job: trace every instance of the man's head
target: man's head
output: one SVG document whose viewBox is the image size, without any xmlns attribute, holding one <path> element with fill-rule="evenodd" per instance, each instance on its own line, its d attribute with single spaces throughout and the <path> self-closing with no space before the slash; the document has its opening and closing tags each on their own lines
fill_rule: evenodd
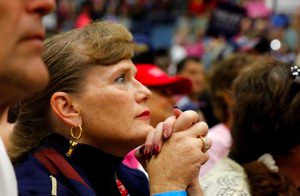
<svg viewBox="0 0 300 196">
<path fill-rule="evenodd" d="M 49 12 L 55 7 L 55 0 L 16 0 L 10 1 L 0 0 L 0 39 L 1 43 L 0 56 L 0 105 L 3 107 L 29 95 L 45 86 L 48 81 L 48 72 L 41 58 L 43 45 L 43 39 L 45 36 L 45 30 L 42 24 L 42 17 Z"/>
<path fill-rule="evenodd" d="M 199 59 L 194 57 L 187 57 L 178 63 L 177 68 L 177 75 L 188 78 L 192 83 L 192 94 L 197 95 L 201 94 L 205 89 L 206 85 L 204 72 L 204 68 Z"/>
</svg>

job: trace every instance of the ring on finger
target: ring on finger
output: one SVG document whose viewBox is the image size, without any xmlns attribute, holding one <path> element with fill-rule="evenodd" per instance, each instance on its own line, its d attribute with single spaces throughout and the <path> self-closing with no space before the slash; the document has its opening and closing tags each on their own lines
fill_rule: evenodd
<svg viewBox="0 0 300 196">
<path fill-rule="evenodd" d="M 207 138 L 205 137 L 200 136 L 200 138 L 203 144 L 202 147 L 202 149 L 201 149 L 204 153 L 208 151 L 210 147 L 208 143 Z"/>
</svg>

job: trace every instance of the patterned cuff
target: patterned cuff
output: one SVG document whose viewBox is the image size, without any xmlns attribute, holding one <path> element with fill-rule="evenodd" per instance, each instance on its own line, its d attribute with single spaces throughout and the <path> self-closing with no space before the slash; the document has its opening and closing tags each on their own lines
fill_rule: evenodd
<svg viewBox="0 0 300 196">
<path fill-rule="evenodd" d="M 154 196 L 187 196 L 187 192 L 185 190 L 181 190 L 179 191 L 175 191 L 165 192 L 151 195 Z"/>
</svg>

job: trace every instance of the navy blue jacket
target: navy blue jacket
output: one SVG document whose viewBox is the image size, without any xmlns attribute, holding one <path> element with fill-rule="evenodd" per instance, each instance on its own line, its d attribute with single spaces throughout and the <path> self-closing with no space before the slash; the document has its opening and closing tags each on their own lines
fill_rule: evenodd
<svg viewBox="0 0 300 196">
<path fill-rule="evenodd" d="M 97 195 L 102 196 L 121 196 L 120 192 L 116 184 L 116 176 L 124 185 L 131 196 L 150 196 L 147 178 L 144 173 L 138 170 L 132 169 L 122 164 L 122 159 L 100 151 L 87 145 L 79 144 L 76 148 L 71 157 L 66 157 L 65 154 L 69 148 L 69 141 L 63 137 L 58 135 L 53 135 L 49 137 L 37 148 L 15 167 L 18 184 L 19 195 L 29 196 L 33 195 L 42 196 L 55 195 L 64 196 L 73 195 L 92 196 Z"/>
</svg>

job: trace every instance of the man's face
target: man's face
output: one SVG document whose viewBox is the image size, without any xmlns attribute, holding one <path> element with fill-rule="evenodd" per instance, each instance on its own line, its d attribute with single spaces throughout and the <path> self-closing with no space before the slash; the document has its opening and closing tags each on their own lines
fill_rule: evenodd
<svg viewBox="0 0 300 196">
<path fill-rule="evenodd" d="M 192 93 L 197 94 L 202 93 L 205 88 L 205 82 L 204 69 L 202 64 L 198 62 L 194 61 L 187 61 L 184 69 L 179 74 L 180 76 L 188 78 L 192 83 Z"/>
<path fill-rule="evenodd" d="M 0 0 L 0 40 L 1 46 L 0 53 L 0 90 L 1 104 L 9 104 L 27 96 L 44 87 L 48 81 L 48 72 L 41 58 L 43 46 L 43 40 L 45 36 L 45 30 L 42 24 L 42 16 L 50 12 L 55 6 L 55 0 L 14 0 L 8 1 L 4 0 Z"/>
</svg>

